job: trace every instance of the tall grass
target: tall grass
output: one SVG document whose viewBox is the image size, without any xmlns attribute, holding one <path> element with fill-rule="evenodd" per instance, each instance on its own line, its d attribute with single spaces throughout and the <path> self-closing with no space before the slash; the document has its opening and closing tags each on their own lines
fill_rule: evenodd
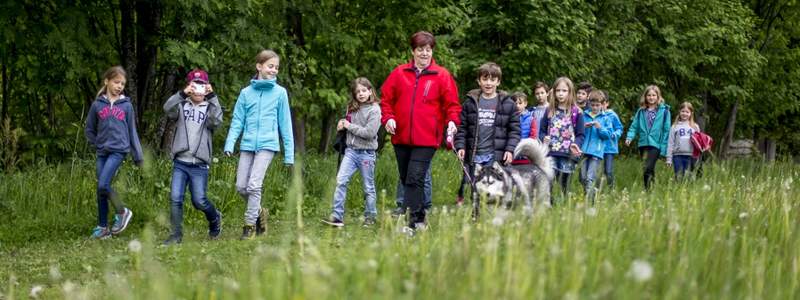
<svg viewBox="0 0 800 300">
<path fill-rule="evenodd" d="M 157 159 L 141 170 L 125 164 L 114 185 L 135 213 L 133 224 L 122 236 L 106 241 L 93 241 L 86 239 L 96 219 L 93 161 L 54 166 L 43 165 L 12 175 L 0 175 L 0 208 L 5 220 L 0 227 L 0 291 L 6 299 L 25 298 L 36 288 L 38 297 L 50 298 L 271 299 L 298 298 L 484 299 L 501 298 L 530 299 L 568 298 L 631 299 L 651 298 L 758 299 L 795 299 L 800 297 L 800 250 L 798 166 L 740 161 L 707 166 L 704 177 L 684 184 L 671 181 L 671 172 L 662 167 L 657 170 L 658 182 L 651 194 L 641 191 L 641 161 L 626 158 L 617 162 L 617 188 L 601 190 L 596 206 L 586 206 L 576 182 L 570 189 L 576 193 L 564 204 L 527 218 L 518 212 L 487 211 L 477 223 L 470 220 L 470 209 L 451 206 L 460 179 L 458 163 L 450 153 L 438 153 L 434 163 L 434 209 L 430 217 L 430 228 L 411 238 L 399 231 L 404 221 L 390 218 L 396 180 L 396 166 L 390 150 L 379 158 L 376 177 L 381 215 L 378 227 L 359 227 L 363 204 L 359 176 L 355 176 L 348 195 L 346 227 L 340 230 L 324 227 L 318 220 L 329 214 L 337 164 L 332 157 L 308 156 L 293 171 L 274 162 L 265 180 L 264 201 L 273 213 L 269 235 L 250 242 L 237 241 L 244 205 L 233 187 L 236 160 L 224 158 L 213 167 L 208 193 L 225 215 L 222 241 L 207 241 L 203 215 L 192 209 L 186 209 L 184 244 L 173 247 L 158 246 L 167 234 L 168 197 L 171 162 Z"/>
</svg>

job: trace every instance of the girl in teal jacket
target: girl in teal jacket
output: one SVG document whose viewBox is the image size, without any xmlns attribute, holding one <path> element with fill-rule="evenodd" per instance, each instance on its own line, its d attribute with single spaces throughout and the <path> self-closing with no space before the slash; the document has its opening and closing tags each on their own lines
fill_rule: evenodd
<svg viewBox="0 0 800 300">
<path fill-rule="evenodd" d="M 261 194 L 263 181 L 266 170 L 275 154 L 280 151 L 280 139 L 283 143 L 285 164 L 292 165 L 294 161 L 293 135 L 290 109 L 286 89 L 276 83 L 280 60 L 278 56 L 273 50 L 264 50 L 256 56 L 257 77 L 251 80 L 250 85 L 242 90 L 236 102 L 224 149 L 225 154 L 229 156 L 233 153 L 235 143 L 241 134 L 242 138 L 239 147 L 241 153 L 237 170 L 236 183 L 237 190 L 247 203 L 242 239 L 251 239 L 257 234 L 266 232 L 267 210 L 261 207 Z"/>
<path fill-rule="evenodd" d="M 669 132 L 671 125 L 671 120 L 670 107 L 665 103 L 659 88 L 654 85 L 650 85 L 644 91 L 640 99 L 640 107 L 634 116 L 633 121 L 627 133 L 626 145 L 630 145 L 632 140 L 639 134 L 638 145 L 641 154 L 645 154 L 644 177 L 643 175 L 645 189 L 649 191 L 654 175 L 655 165 L 659 156 L 666 156 Z"/>
</svg>

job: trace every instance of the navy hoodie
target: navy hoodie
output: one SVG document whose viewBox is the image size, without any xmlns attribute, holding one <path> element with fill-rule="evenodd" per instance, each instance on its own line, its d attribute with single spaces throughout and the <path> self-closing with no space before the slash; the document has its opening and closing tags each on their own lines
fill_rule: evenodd
<svg viewBox="0 0 800 300">
<path fill-rule="evenodd" d="M 98 154 L 106 154 L 114 152 L 123 153 L 131 153 L 134 161 L 138 164 L 143 161 L 142 149 L 136 128 L 134 109 L 128 97 L 122 96 L 112 104 L 108 100 L 105 95 L 101 95 L 92 104 L 89 111 L 85 130 L 85 134 L 90 144 L 94 146 Z"/>
</svg>

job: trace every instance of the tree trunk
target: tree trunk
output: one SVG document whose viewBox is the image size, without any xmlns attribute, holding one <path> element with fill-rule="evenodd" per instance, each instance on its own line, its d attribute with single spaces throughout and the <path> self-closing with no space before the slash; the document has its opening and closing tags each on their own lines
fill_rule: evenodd
<svg viewBox="0 0 800 300">
<path fill-rule="evenodd" d="M 706 128 L 706 114 L 708 110 L 708 102 L 709 92 L 707 91 L 702 94 L 702 102 L 703 100 L 702 106 L 698 108 L 696 113 L 694 114 L 695 116 L 695 120 L 701 131 L 707 131 Z"/>
<path fill-rule="evenodd" d="M 127 73 L 126 95 L 135 100 L 138 92 L 136 62 L 136 27 L 134 14 L 136 6 L 135 0 L 120 0 L 119 4 L 120 8 L 121 21 L 121 39 L 120 60 L 121 64 Z"/>
<path fill-rule="evenodd" d="M 321 127 L 321 131 L 320 143 L 318 149 L 319 153 L 328 153 L 331 143 L 332 131 L 334 131 L 336 127 L 336 116 L 333 114 L 327 114 L 327 117 L 322 118 Z"/>
<path fill-rule="evenodd" d="M 776 160 L 777 144 L 775 140 L 770 138 L 765 138 L 763 142 L 765 148 L 761 151 L 764 155 L 765 160 L 769 162 L 773 162 Z"/>
<path fill-rule="evenodd" d="M 5 121 L 8 116 L 8 103 L 10 99 L 9 96 L 9 81 L 8 70 L 7 72 L 9 59 L 6 55 L 3 55 L 2 68 L 2 112 L 0 115 L 0 122 Z"/>
<path fill-rule="evenodd" d="M 306 149 L 306 141 L 305 124 L 305 120 L 301 117 L 296 114 L 294 109 L 292 109 L 292 122 L 294 143 L 295 149 L 295 153 L 305 153 Z"/>
<path fill-rule="evenodd" d="M 161 1 L 155 0 L 139 1 L 136 4 L 137 30 L 136 34 L 137 80 L 137 86 L 136 86 L 138 98 L 136 103 L 137 111 L 137 122 L 141 128 L 146 128 L 148 125 L 143 123 L 143 118 L 144 113 L 150 105 L 154 97 L 153 86 L 155 75 L 155 68 L 157 56 L 158 45 L 160 37 L 160 22 L 163 11 Z"/>
<path fill-rule="evenodd" d="M 732 106 L 730 112 L 728 119 L 720 145 L 719 156 L 722 158 L 726 158 L 727 156 L 728 149 L 734 137 L 735 124 L 739 106 L 740 101 L 741 100 L 737 99 Z"/>
</svg>

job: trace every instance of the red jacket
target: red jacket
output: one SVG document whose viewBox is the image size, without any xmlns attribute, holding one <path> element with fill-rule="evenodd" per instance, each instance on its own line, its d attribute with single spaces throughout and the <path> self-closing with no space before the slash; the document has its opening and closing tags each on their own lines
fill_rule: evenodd
<svg viewBox="0 0 800 300">
<path fill-rule="evenodd" d="M 439 147 L 443 139 L 446 124 L 451 120 L 457 125 L 461 122 L 459 117 L 461 109 L 457 87 L 449 71 L 433 62 L 417 77 L 416 68 L 412 62 L 400 65 L 391 72 L 381 88 L 381 95 L 382 125 L 391 119 L 395 119 L 396 131 L 392 138 L 392 144 L 429 147 Z"/>
</svg>

